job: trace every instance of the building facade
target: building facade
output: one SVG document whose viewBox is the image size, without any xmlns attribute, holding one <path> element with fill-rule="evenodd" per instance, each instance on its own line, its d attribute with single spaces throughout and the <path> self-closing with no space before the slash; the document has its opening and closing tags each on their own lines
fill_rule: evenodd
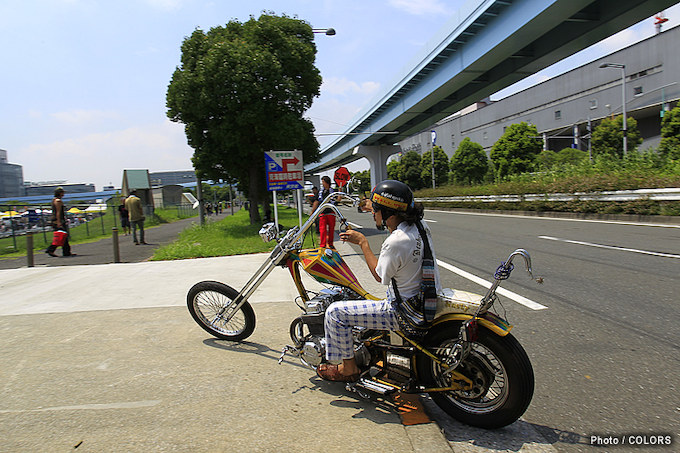
<svg viewBox="0 0 680 453">
<path fill-rule="evenodd" d="M 192 170 L 188 170 L 186 171 L 173 171 L 153 172 L 148 174 L 151 182 L 152 187 L 159 187 L 169 185 L 179 185 L 189 183 L 196 183 L 196 173 Z"/>
<path fill-rule="evenodd" d="M 639 150 L 658 146 L 660 141 L 661 113 L 675 106 L 680 98 L 680 63 L 676 47 L 680 41 L 680 27 L 675 27 L 649 38 L 496 102 L 478 104 L 470 111 L 454 115 L 399 143 L 403 151 L 415 150 L 421 153 L 432 149 L 431 130 L 436 132 L 436 145 L 441 146 L 449 157 L 453 155 L 461 141 L 466 137 L 482 146 L 489 153 L 493 145 L 510 125 L 523 122 L 535 125 L 543 139 L 545 149 L 556 151 L 572 147 L 587 151 L 589 146 L 589 132 L 604 118 L 622 114 L 622 78 L 625 73 L 626 116 L 635 118 L 643 140 Z M 604 62 L 625 65 L 624 72 L 617 68 L 599 68 Z"/>
<path fill-rule="evenodd" d="M 53 195 L 55 190 L 59 187 L 63 188 L 65 192 L 70 194 L 75 193 L 84 193 L 95 192 L 95 188 L 94 184 L 69 184 L 64 181 L 52 181 L 48 182 L 42 182 L 38 183 L 30 182 L 26 182 L 25 189 L 26 196 Z"/>
<path fill-rule="evenodd" d="M 0 149 L 0 198 L 17 197 L 25 196 L 23 178 L 23 166 L 16 164 L 12 164 L 8 162 L 8 155 L 6 150 Z"/>
</svg>

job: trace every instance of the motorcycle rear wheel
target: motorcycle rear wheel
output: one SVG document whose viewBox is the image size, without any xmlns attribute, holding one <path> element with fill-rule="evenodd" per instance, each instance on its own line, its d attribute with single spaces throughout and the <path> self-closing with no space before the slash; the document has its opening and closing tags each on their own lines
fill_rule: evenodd
<svg viewBox="0 0 680 453">
<path fill-rule="evenodd" d="M 196 284 L 190 289 L 187 295 L 187 306 L 194 320 L 205 330 L 217 338 L 233 341 L 242 341 L 253 333 L 256 322 L 255 314 L 250 304 L 246 301 L 228 321 L 220 317 L 225 309 L 231 304 L 238 294 L 236 290 L 225 284 L 214 281 L 204 281 Z"/>
<path fill-rule="evenodd" d="M 429 392 L 430 396 L 435 403 L 454 419 L 469 425 L 489 429 L 496 429 L 513 423 L 526 411 L 532 399 L 534 388 L 534 376 L 532 366 L 526 353 L 520 344 L 511 334 L 501 337 L 483 328 L 479 328 L 478 340 L 472 343 L 471 350 L 466 358 L 455 370 L 473 381 L 473 389 L 465 391 Z M 427 387 L 450 387 L 451 383 L 450 378 L 444 375 L 442 367 L 423 354 L 418 356 L 417 365 L 418 375 Z M 442 350 L 453 346 L 457 339 L 459 323 L 448 323 L 435 327 L 424 341 L 430 351 L 438 349 Z"/>
</svg>

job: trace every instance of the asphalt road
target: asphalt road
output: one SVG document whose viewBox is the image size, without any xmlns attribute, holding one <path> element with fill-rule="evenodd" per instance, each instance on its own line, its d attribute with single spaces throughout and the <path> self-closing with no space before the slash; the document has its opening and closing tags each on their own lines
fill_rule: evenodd
<svg viewBox="0 0 680 453">
<path fill-rule="evenodd" d="M 430 211 L 425 216 L 432 231 L 444 286 L 483 293 L 484 287 L 459 274 L 466 272 L 489 281 L 496 266 L 516 248 L 525 248 L 532 255 L 534 274 L 544 277 L 544 285 L 534 283 L 523 270 L 524 266 L 516 261 L 513 277 L 502 286 L 536 304 L 533 309 L 507 297 L 501 297 L 502 307 L 496 307 L 515 326 L 513 333 L 524 346 L 532 361 L 536 378 L 536 389 L 532 403 L 515 430 L 524 428 L 537 433 L 558 451 L 592 451 L 591 436 L 622 438 L 631 434 L 671 434 L 675 444 L 660 451 L 678 451 L 680 438 L 680 398 L 678 394 L 680 359 L 680 306 L 677 296 L 680 292 L 680 225 L 653 226 L 636 224 Z M 377 252 L 386 234 L 374 230 L 371 215 L 347 210 L 347 217 L 369 237 L 373 250 Z M 439 420 L 451 441 L 464 442 L 463 427 Z M 518 450 L 523 445 L 522 432 L 495 433 L 498 438 L 516 435 Z M 646 448 L 628 446 L 627 450 L 642 451 Z M 494 445 L 493 434 L 485 443 Z M 473 440 L 477 433 L 469 432 L 468 437 Z"/>
</svg>

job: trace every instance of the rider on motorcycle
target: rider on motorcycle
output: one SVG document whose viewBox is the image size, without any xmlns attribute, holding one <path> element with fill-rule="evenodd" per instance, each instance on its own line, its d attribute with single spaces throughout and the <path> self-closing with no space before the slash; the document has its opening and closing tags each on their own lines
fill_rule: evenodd
<svg viewBox="0 0 680 453">
<path fill-rule="evenodd" d="M 392 280 L 396 281 L 399 295 L 404 301 L 419 294 L 422 275 L 423 242 L 415 223 L 423 218 L 423 206 L 419 203 L 415 205 L 413 194 L 406 184 L 393 180 L 385 180 L 377 185 L 370 197 L 376 227 L 380 230 L 388 229 L 390 234 L 382 245 L 379 257 L 375 257 L 365 236 L 357 230 L 348 230 L 340 234 L 341 239 L 360 246 L 369 269 L 376 280 L 388 286 L 387 299 L 378 301 L 367 300 L 334 302 L 327 310 L 325 320 L 326 358 L 328 363 L 320 364 L 316 373 L 325 380 L 351 382 L 358 379 L 360 371 L 355 360 L 351 327 L 356 326 L 382 330 L 400 330 L 393 304 L 396 298 Z M 429 229 L 424 225 L 435 262 L 434 249 Z M 435 265 L 435 279 L 438 292 L 441 290 L 438 269 Z"/>
</svg>

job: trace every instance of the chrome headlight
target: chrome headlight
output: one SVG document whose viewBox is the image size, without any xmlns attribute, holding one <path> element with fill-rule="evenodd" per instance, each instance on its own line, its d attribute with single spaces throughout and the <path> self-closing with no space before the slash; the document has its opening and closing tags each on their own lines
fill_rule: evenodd
<svg viewBox="0 0 680 453">
<path fill-rule="evenodd" d="M 269 242 L 276 239 L 278 235 L 276 224 L 274 222 L 270 222 L 263 225 L 260 230 L 259 234 L 264 242 Z"/>
</svg>

